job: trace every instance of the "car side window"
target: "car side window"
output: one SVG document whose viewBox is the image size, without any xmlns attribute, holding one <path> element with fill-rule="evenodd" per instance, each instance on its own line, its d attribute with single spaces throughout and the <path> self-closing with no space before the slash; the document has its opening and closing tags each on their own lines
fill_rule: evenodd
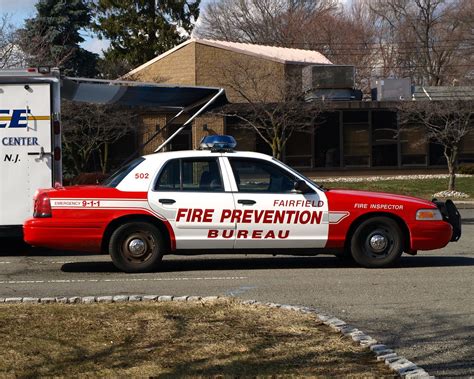
<svg viewBox="0 0 474 379">
<path fill-rule="evenodd" d="M 293 192 L 296 178 L 291 174 L 282 169 L 273 163 L 255 159 L 249 159 L 229 158 L 230 162 L 239 192 L 252 192 L 275 193 L 288 193 Z"/>
<path fill-rule="evenodd" d="M 154 189 L 157 191 L 185 191 L 208 192 L 220 192 L 224 191 L 222 178 L 218 163 L 216 158 L 188 158 L 184 159 L 175 159 L 168 162 L 163 169 L 157 181 Z"/>
<path fill-rule="evenodd" d="M 161 173 L 159 178 L 156 183 L 155 190 L 171 191 L 172 190 L 180 190 L 180 162 L 177 158 L 168 162 L 165 166 Z"/>
</svg>

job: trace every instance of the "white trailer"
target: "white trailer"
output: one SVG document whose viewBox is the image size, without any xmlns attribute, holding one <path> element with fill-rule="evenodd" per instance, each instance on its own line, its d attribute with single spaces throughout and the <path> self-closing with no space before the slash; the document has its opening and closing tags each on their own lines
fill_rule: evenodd
<svg viewBox="0 0 474 379">
<path fill-rule="evenodd" d="M 22 223 L 33 214 L 33 195 L 37 189 L 51 187 L 62 183 L 61 150 L 60 106 L 60 83 L 59 70 L 46 68 L 32 68 L 23 70 L 0 70 L 0 237 L 11 236 L 22 236 Z"/>
</svg>

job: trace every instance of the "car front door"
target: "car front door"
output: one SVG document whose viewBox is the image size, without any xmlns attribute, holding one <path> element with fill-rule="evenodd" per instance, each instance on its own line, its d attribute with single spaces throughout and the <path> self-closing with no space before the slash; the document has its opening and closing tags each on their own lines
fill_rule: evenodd
<svg viewBox="0 0 474 379">
<path fill-rule="evenodd" d="M 315 186 L 310 185 L 310 191 L 303 193 L 294 189 L 295 181 L 301 179 L 285 168 L 271 161 L 254 158 L 229 157 L 228 162 L 235 181 L 234 195 L 235 211 L 224 221 L 236 223 L 235 249 L 286 248 L 323 248 L 326 244 L 328 236 L 328 206 L 325 194 Z"/>
<path fill-rule="evenodd" d="M 169 160 L 158 175 L 153 187 L 149 193 L 149 201 L 151 208 L 169 221 L 173 229 L 177 249 L 233 249 L 235 223 L 230 221 L 221 222 L 221 213 L 234 209 L 234 201 L 227 175 L 223 173 L 218 154 L 214 157 L 181 158 Z"/>
</svg>

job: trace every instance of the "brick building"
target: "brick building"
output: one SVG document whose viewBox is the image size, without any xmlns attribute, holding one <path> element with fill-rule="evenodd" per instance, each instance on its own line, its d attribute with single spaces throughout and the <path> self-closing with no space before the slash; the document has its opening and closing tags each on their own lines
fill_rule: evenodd
<svg viewBox="0 0 474 379">
<path fill-rule="evenodd" d="M 441 146 L 433 144 L 420 144 L 421 135 L 414 133 L 398 133 L 397 115 L 394 111 L 395 102 L 385 101 L 333 101 L 330 110 L 318 125 L 303 133 L 295 133 L 287 144 L 283 160 L 292 166 L 310 170 L 404 169 L 408 168 L 421 169 L 443 167 L 445 163 Z M 312 65 L 332 65 L 326 57 L 314 51 L 199 39 L 191 39 L 165 53 L 143 64 L 125 75 L 123 79 L 169 84 L 224 87 L 230 103 L 246 103 L 245 97 L 272 102 L 283 101 L 289 85 L 302 88 L 302 68 Z M 207 114 L 197 118 L 190 129 L 183 132 L 172 142 L 170 148 L 174 150 L 196 148 L 203 136 L 209 134 L 231 134 L 237 139 L 239 150 L 254 150 L 270 153 L 269 147 L 249 128 L 244 128 L 235 119 Z M 143 115 L 143 123 L 139 139 L 145 141 L 163 126 L 171 115 L 148 112 Z M 163 130 L 153 142 L 145 148 L 144 153 L 150 153 L 181 124 L 179 119 L 167 130 Z M 474 136 L 469 136 L 465 142 L 459 160 L 466 162 L 474 162 Z"/>
<path fill-rule="evenodd" d="M 316 64 L 332 64 L 329 60 L 319 53 L 314 51 L 218 41 L 199 39 L 191 39 L 136 68 L 124 76 L 124 79 L 167 84 L 190 85 L 216 87 L 224 87 L 229 101 L 233 103 L 241 103 L 246 101 L 233 84 L 238 83 L 244 88 L 247 96 L 254 97 L 259 93 L 259 99 L 263 99 L 267 102 L 276 102 L 284 100 L 286 82 L 301 87 L 301 71 L 304 66 Z M 232 126 L 232 121 L 216 116 L 203 115 L 195 120 L 191 129 L 184 132 L 173 141 L 172 148 L 177 149 L 197 147 L 203 135 L 229 133 L 236 137 L 240 149 L 256 150 L 256 139 L 251 130 Z M 141 139 L 146 140 L 162 126 L 171 115 L 147 113 L 143 118 L 144 128 Z M 146 148 L 145 154 L 151 152 L 175 129 L 171 127 Z M 250 70 L 256 81 L 245 83 L 247 78 L 243 70 Z M 176 125 L 181 122 L 178 118 Z M 240 74 L 236 68 L 241 69 Z"/>
</svg>

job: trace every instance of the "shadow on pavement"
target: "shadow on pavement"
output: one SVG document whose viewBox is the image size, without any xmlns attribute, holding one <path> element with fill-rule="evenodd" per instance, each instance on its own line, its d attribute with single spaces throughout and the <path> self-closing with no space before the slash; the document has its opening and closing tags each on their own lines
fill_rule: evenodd
<svg viewBox="0 0 474 379">
<path fill-rule="evenodd" d="M 28 245 L 20 239 L 2 238 L 0 242 L 0 256 L 83 256 L 88 255 L 88 253 L 80 252 L 46 249 L 48 248 L 39 248 Z"/>
<path fill-rule="evenodd" d="M 350 261 L 342 261 L 335 257 L 320 256 L 316 257 L 295 257 L 229 258 L 194 258 L 164 259 L 158 272 L 216 271 L 223 270 L 253 270 L 276 269 L 362 269 L 357 264 Z M 464 257 L 431 256 L 429 257 L 418 256 L 414 257 L 403 257 L 399 266 L 384 270 L 397 269 L 405 269 L 421 267 L 443 267 L 474 266 L 474 258 Z M 93 261 L 89 262 L 73 262 L 64 264 L 60 269 L 65 272 L 119 272 L 111 262 L 104 262 Z"/>
</svg>

